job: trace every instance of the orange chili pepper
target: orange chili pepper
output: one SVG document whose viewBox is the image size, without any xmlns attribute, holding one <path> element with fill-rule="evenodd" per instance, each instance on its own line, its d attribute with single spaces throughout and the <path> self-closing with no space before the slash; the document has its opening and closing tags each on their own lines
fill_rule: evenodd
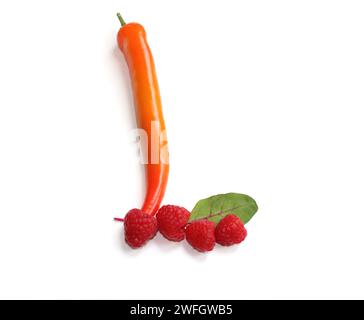
<svg viewBox="0 0 364 320">
<path fill-rule="evenodd" d="M 141 210 L 148 214 L 154 215 L 159 208 L 164 195 L 168 179 L 169 167 L 168 159 L 164 159 L 163 163 L 160 152 L 162 146 L 160 136 L 157 137 L 157 141 L 153 141 L 153 124 L 159 125 L 159 132 L 163 134 L 164 143 L 163 147 L 165 151 L 167 143 L 165 133 L 165 124 L 162 111 L 161 101 L 153 57 L 147 42 L 146 33 L 142 25 L 135 23 L 130 23 L 126 24 L 120 14 L 117 14 L 122 26 L 119 31 L 117 37 L 118 44 L 126 60 L 129 70 L 133 91 L 134 101 L 138 128 L 142 129 L 147 133 L 148 139 L 148 162 L 145 166 L 146 174 L 146 193 L 144 202 Z M 157 159 L 152 155 L 153 147 L 157 147 L 158 153 Z"/>
</svg>

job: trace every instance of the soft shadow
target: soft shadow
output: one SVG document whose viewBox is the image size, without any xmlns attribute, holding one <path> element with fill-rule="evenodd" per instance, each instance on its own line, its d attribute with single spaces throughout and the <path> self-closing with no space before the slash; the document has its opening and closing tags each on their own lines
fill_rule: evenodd
<svg viewBox="0 0 364 320">
<path fill-rule="evenodd" d="M 238 245 L 227 246 L 223 246 L 216 244 L 214 250 L 215 251 L 219 254 L 235 254 L 239 247 Z"/>
<path fill-rule="evenodd" d="M 189 255 L 195 259 L 193 260 L 200 261 L 206 261 L 208 254 L 211 254 L 209 253 L 202 253 L 197 251 L 190 246 L 187 242 L 188 241 L 183 241 L 181 244 L 184 249 L 188 255 Z"/>
<path fill-rule="evenodd" d="M 168 253 L 179 249 L 181 243 L 180 242 L 176 242 L 170 241 L 165 238 L 158 232 L 158 233 L 154 239 L 151 241 L 154 241 L 160 250 L 165 253 Z"/>
</svg>

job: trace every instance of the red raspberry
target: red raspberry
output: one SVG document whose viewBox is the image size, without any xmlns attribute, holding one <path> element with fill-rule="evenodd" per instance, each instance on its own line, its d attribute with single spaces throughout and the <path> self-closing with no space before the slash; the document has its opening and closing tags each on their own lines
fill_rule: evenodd
<svg viewBox="0 0 364 320">
<path fill-rule="evenodd" d="M 174 241 L 182 241 L 185 237 L 185 226 L 186 226 L 190 216 L 190 212 L 182 207 L 171 205 L 167 205 L 160 208 L 157 213 L 156 217 L 158 222 L 158 226 L 159 230 L 164 237 L 169 240 Z"/>
<path fill-rule="evenodd" d="M 157 231 L 157 221 L 155 217 L 144 213 L 138 209 L 131 209 L 126 215 L 124 219 L 124 225 L 125 241 L 133 248 L 139 248 L 145 244 L 156 235 Z"/>
<path fill-rule="evenodd" d="M 214 233 L 215 229 L 215 224 L 208 220 L 204 219 L 202 220 L 198 220 L 193 222 L 187 226 L 186 231 L 186 239 L 189 244 L 195 249 L 201 252 L 211 251 L 215 245 L 215 237 Z"/>
<path fill-rule="evenodd" d="M 245 239 L 247 235 L 247 231 L 245 228 L 243 223 L 240 218 L 232 214 L 229 214 L 222 219 L 218 224 L 215 231 L 216 242 L 224 246 L 229 246 L 235 244 L 241 243 Z"/>
</svg>

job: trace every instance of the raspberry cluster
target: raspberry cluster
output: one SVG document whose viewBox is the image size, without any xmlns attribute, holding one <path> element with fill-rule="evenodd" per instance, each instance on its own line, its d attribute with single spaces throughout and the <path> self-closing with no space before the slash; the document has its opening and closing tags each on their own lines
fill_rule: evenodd
<svg viewBox="0 0 364 320">
<path fill-rule="evenodd" d="M 186 238 L 189 244 L 195 249 L 201 252 L 205 252 L 213 250 L 215 243 L 217 243 L 223 246 L 229 246 L 240 243 L 247 237 L 247 232 L 240 218 L 232 214 L 227 214 L 215 227 L 215 223 L 205 219 L 198 220 L 193 222 L 186 227 Z"/>
<path fill-rule="evenodd" d="M 240 243 L 245 240 L 247 233 L 244 224 L 240 218 L 233 214 L 228 214 L 215 225 L 215 223 L 205 218 L 200 219 L 189 222 L 190 212 L 182 207 L 171 205 L 167 205 L 160 208 L 155 217 L 144 213 L 138 209 L 133 209 L 128 212 L 124 219 L 115 219 L 124 222 L 125 241 L 133 248 L 138 248 L 144 245 L 155 236 L 158 230 L 167 240 L 178 242 L 186 239 L 189 244 L 196 250 L 200 252 L 207 252 L 213 250 L 216 243 L 225 246 L 229 246 Z"/>
</svg>

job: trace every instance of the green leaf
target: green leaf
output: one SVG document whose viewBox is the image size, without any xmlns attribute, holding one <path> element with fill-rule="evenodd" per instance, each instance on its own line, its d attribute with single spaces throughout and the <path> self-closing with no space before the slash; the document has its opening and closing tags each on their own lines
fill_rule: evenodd
<svg viewBox="0 0 364 320">
<path fill-rule="evenodd" d="M 198 201 L 191 213 L 189 221 L 190 222 L 201 219 L 207 219 L 217 224 L 224 217 L 229 214 L 233 214 L 237 216 L 246 224 L 254 215 L 257 211 L 258 207 L 254 199 L 247 195 L 235 193 L 229 193 L 225 194 L 220 194 Z"/>
</svg>

